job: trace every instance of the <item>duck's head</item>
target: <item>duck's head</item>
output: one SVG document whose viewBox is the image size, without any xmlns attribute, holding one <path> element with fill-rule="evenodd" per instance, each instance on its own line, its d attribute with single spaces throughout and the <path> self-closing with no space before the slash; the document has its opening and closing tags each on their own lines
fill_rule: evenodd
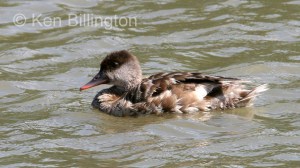
<svg viewBox="0 0 300 168">
<path fill-rule="evenodd" d="M 136 86 L 141 82 L 142 78 L 142 74 L 140 66 L 138 59 L 127 51 L 126 50 L 123 50 L 119 51 L 113 52 L 106 56 L 105 59 L 101 62 L 100 66 L 100 70 L 96 76 L 89 82 L 80 88 L 80 90 L 83 90 L 88 89 L 95 86 L 103 84 L 109 84 L 114 85 L 121 88 L 125 90 L 128 90 L 135 87 Z"/>
</svg>

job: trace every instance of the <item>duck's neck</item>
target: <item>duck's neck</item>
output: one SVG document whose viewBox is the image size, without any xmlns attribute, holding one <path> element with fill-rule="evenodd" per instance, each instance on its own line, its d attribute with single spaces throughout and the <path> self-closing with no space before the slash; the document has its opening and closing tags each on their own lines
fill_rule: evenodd
<svg viewBox="0 0 300 168">
<path fill-rule="evenodd" d="M 139 86 L 141 82 L 140 80 L 138 81 L 136 81 L 129 84 L 125 86 L 125 90 L 127 91 L 131 91 L 136 89 L 138 86 L 139 88 Z"/>
<path fill-rule="evenodd" d="M 132 87 L 127 90 L 124 91 L 124 96 L 125 96 L 127 100 L 129 100 L 134 103 L 136 103 L 142 100 L 142 93 L 140 89 L 140 82 L 139 84 Z"/>
<path fill-rule="evenodd" d="M 138 74 L 134 76 L 132 75 L 128 76 L 126 82 L 124 82 L 122 86 L 119 87 L 122 87 L 124 88 L 124 91 L 131 91 L 138 87 L 140 84 L 142 80 L 142 75 L 140 74 L 142 73 Z"/>
<path fill-rule="evenodd" d="M 131 92 L 137 89 L 138 87 L 139 89 L 140 83 L 140 82 L 136 83 L 129 83 L 125 85 L 121 86 L 119 86 L 113 85 L 119 90 L 123 92 Z"/>
<path fill-rule="evenodd" d="M 126 85 L 126 87 L 124 86 L 120 86 L 114 85 L 112 88 L 114 91 L 115 92 L 121 96 L 121 95 L 125 97 L 124 98 L 131 101 L 136 103 L 137 102 L 141 100 L 142 92 L 141 94 L 140 88 L 140 84 L 142 83 L 135 83 L 137 84 Z"/>
</svg>

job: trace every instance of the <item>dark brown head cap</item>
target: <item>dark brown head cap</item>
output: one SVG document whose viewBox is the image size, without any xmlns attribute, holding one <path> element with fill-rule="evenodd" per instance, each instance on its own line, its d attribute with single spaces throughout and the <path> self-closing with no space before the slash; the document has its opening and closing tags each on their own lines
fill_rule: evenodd
<svg viewBox="0 0 300 168">
<path fill-rule="evenodd" d="M 128 52 L 129 51 L 123 50 L 119 50 L 121 51 L 117 51 L 113 52 L 106 56 L 106 58 L 101 62 L 100 67 L 101 65 L 101 70 L 105 70 L 105 71 L 109 70 L 109 71 L 117 69 L 125 63 L 128 62 L 133 61 L 137 61 L 137 58 Z"/>
</svg>

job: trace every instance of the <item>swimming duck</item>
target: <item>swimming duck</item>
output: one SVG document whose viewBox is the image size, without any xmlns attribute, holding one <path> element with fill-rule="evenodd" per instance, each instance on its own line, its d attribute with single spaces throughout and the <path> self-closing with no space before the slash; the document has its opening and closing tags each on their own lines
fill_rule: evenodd
<svg viewBox="0 0 300 168">
<path fill-rule="evenodd" d="M 116 116 L 135 116 L 141 114 L 159 114 L 168 112 L 172 113 L 191 113 L 216 109 L 228 109 L 240 107 L 250 106 L 257 95 L 262 92 L 268 89 L 266 84 L 250 89 L 246 89 L 245 83 L 248 82 L 235 78 L 205 75 L 201 73 L 181 72 L 159 73 L 143 79 L 140 64 L 137 57 L 125 50 L 109 53 L 100 64 L 100 70 L 96 76 L 89 82 L 80 88 L 81 91 L 102 84 L 109 84 L 114 86 L 101 90 L 93 99 L 92 106 L 103 112 Z"/>
</svg>

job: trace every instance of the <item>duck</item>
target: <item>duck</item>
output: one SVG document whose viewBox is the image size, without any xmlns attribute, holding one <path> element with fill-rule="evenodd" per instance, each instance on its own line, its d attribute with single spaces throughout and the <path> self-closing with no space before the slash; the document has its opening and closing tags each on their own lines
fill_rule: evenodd
<svg viewBox="0 0 300 168">
<path fill-rule="evenodd" d="M 212 110 L 220 110 L 231 109 L 241 107 L 247 107 L 252 105 L 255 98 L 261 93 L 269 89 L 266 83 L 250 89 L 245 86 L 250 82 L 236 78 L 208 75 L 197 72 L 162 72 L 143 78 L 142 72 L 139 60 L 127 50 L 122 50 L 109 53 L 100 64 L 100 71 L 95 75 L 91 81 L 80 87 L 80 91 L 104 84 L 113 85 L 110 87 L 102 90 L 97 93 L 92 102 L 93 107 L 103 112 L 111 115 L 120 117 L 129 116 L 135 116 L 145 114 L 154 114 L 158 115 L 166 113 L 172 113 L 187 114 L 200 112 L 204 112 Z"/>
</svg>

